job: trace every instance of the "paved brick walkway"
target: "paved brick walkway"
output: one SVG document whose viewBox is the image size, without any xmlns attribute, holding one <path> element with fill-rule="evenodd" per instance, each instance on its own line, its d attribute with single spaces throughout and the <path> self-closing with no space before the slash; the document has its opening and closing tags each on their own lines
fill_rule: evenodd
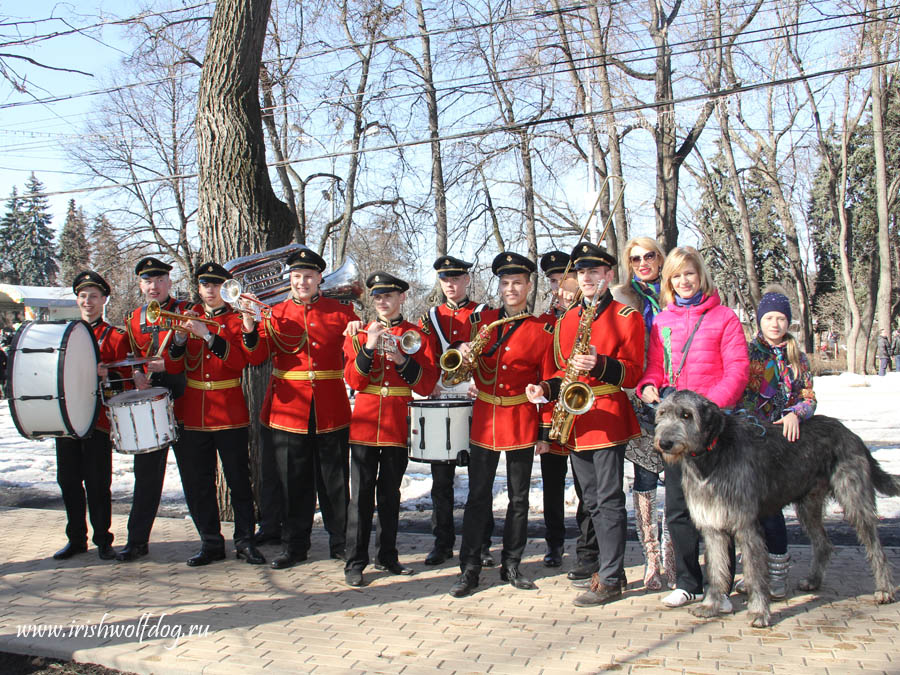
<svg viewBox="0 0 900 675">
<path fill-rule="evenodd" d="M 400 534 L 401 559 L 420 571 L 414 577 L 392 577 L 368 568 L 364 589 L 346 588 L 340 563 L 325 558 L 328 544 L 318 529 L 314 534 L 311 561 L 284 572 L 236 561 L 230 550 L 228 561 L 193 570 L 183 563 L 199 547 L 190 520 L 157 519 L 148 557 L 131 564 L 100 561 L 93 550 L 61 563 L 48 556 L 65 542 L 63 512 L 2 507 L 0 521 L 4 544 L 0 558 L 0 650 L 73 659 L 141 673 L 433 672 L 489 673 L 655 672 L 900 673 L 900 603 L 877 607 L 871 601 L 872 579 L 863 552 L 855 547 L 838 547 L 820 595 L 796 594 L 774 606 L 775 626 L 766 630 L 749 628 L 743 600 L 733 595 L 736 615 L 704 622 L 681 610 L 663 610 L 659 594 L 645 595 L 639 588 L 641 556 L 636 544 L 628 544 L 626 561 L 631 587 L 622 600 L 602 608 L 579 609 L 570 604 L 575 594 L 563 573 L 542 568 L 543 541 L 530 542 L 522 568 L 540 584 L 537 592 L 518 591 L 500 582 L 497 570 L 484 571 L 481 592 L 463 600 L 446 595 L 458 569 L 451 562 L 433 570 L 422 565 L 431 537 Z M 19 636 L 20 625 L 60 625 L 62 636 Z M 791 547 L 798 564 L 792 571 L 791 580 L 798 579 L 809 561 L 808 547 Z M 900 570 L 900 549 L 888 549 L 896 576 Z M 126 518 L 114 515 L 113 531 L 123 536 Z M 206 634 L 187 636 L 191 626 L 199 626 Z M 277 547 L 265 546 L 262 551 L 271 559 Z M 104 633 L 85 636 L 86 629 Z M 572 564 L 567 555 L 563 570 Z"/>
</svg>

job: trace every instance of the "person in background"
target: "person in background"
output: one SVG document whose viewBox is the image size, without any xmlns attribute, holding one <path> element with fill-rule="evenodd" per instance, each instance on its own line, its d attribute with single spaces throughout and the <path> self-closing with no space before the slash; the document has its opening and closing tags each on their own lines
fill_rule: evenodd
<svg viewBox="0 0 900 675">
<path fill-rule="evenodd" d="M 749 379 L 742 403 L 744 409 L 760 419 L 781 426 L 785 438 L 793 443 L 801 433 L 802 422 L 812 417 L 816 408 L 816 399 L 808 360 L 796 340 L 788 331 L 792 316 L 790 302 L 780 287 L 766 288 L 757 310 L 758 333 L 749 346 Z M 787 532 L 783 511 L 759 518 L 768 551 L 769 593 L 774 598 L 784 598 L 787 593 L 787 580 L 790 558 L 787 548 Z M 739 592 L 745 592 L 742 578 L 734 588 Z"/>
<path fill-rule="evenodd" d="M 891 352 L 893 356 L 895 372 L 900 373 L 900 329 L 894 329 L 893 338 L 891 344 Z"/>
<path fill-rule="evenodd" d="M 722 304 L 710 274 L 698 251 L 692 247 L 679 247 L 669 252 L 662 270 L 660 303 L 663 308 L 653 321 L 645 372 L 635 390 L 645 404 L 651 405 L 659 402 L 666 388 L 687 389 L 704 396 L 723 409 L 731 409 L 740 401 L 747 384 L 749 367 L 747 345 L 740 321 L 734 311 Z M 703 581 L 699 558 L 700 534 L 691 520 L 681 483 L 682 464 L 666 464 L 666 514 L 675 552 L 676 588 L 661 601 L 667 607 L 679 607 L 698 600 L 703 591 Z M 719 610 L 725 614 L 733 610 L 728 596 L 722 596 Z M 732 542 L 732 571 L 734 551 Z"/>
</svg>

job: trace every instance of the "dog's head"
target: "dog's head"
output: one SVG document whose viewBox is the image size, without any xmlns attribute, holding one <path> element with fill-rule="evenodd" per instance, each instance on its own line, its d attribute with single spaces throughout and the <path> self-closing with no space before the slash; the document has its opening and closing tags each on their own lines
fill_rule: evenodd
<svg viewBox="0 0 900 675">
<path fill-rule="evenodd" d="M 656 413 L 656 426 L 654 438 L 654 448 L 662 454 L 666 462 L 673 463 L 680 461 L 688 454 L 696 456 L 707 450 L 719 436 L 725 425 L 725 415 L 717 405 L 700 395 L 688 390 L 681 390 L 667 397 L 660 403 Z"/>
</svg>

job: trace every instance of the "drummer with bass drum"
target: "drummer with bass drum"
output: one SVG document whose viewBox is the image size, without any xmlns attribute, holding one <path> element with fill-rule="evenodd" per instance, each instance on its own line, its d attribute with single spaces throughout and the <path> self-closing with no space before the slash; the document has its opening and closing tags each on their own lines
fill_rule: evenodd
<svg viewBox="0 0 900 675">
<path fill-rule="evenodd" d="M 151 357 L 151 361 L 141 368 L 134 368 L 135 387 L 141 391 L 154 386 L 168 389 L 175 403 L 175 417 L 181 420 L 179 400 L 185 389 L 185 378 L 172 363 L 167 364 L 165 359 L 168 345 L 173 333 L 170 322 L 162 320 L 154 322 L 147 318 L 148 303 L 155 301 L 164 312 L 182 313 L 189 307 L 187 302 L 175 300 L 169 296 L 172 283 L 169 276 L 172 266 L 150 256 L 140 259 L 135 268 L 135 273 L 139 278 L 140 291 L 147 303 L 126 315 L 125 325 L 132 352 L 135 356 Z M 115 558 L 121 562 L 132 561 L 149 554 L 148 542 L 161 497 L 168 455 L 168 446 L 159 450 L 134 455 L 134 485 L 132 505 L 128 521 L 128 538 L 125 546 Z"/>
<path fill-rule="evenodd" d="M 473 264 L 449 255 L 439 256 L 433 265 L 442 291 L 446 299 L 444 303 L 431 308 L 419 321 L 419 326 L 432 343 L 433 353 L 439 358 L 451 345 L 468 339 L 468 319 L 473 312 L 480 312 L 486 306 L 470 300 L 467 293 L 471 281 L 469 271 Z M 454 481 L 457 462 L 431 462 L 432 482 L 432 528 L 435 539 L 434 547 L 425 560 L 425 565 L 438 565 L 453 557 L 453 550 L 455 542 L 454 503 Z M 467 399 L 470 383 L 466 382 L 451 387 L 443 384 L 439 379 L 431 398 L 452 398 Z M 491 555 L 491 535 L 494 528 L 493 513 L 482 545 L 481 562 L 482 567 L 492 567 L 495 563 Z"/>
<path fill-rule="evenodd" d="M 64 560 L 87 550 L 86 508 L 89 514 L 93 534 L 92 539 L 102 560 L 111 560 L 117 556 L 112 544 L 114 537 L 110 531 L 111 519 L 111 495 L 112 451 L 109 422 L 105 408 L 101 407 L 92 435 L 82 439 L 65 437 L 56 438 L 57 477 L 66 511 L 68 543 L 52 556 L 58 560 Z M 82 271 L 75 277 L 72 287 L 82 319 L 90 325 L 99 350 L 101 362 L 114 362 L 124 358 L 128 351 L 128 340 L 124 331 L 109 324 L 103 318 L 103 311 L 110 292 L 109 284 L 95 271 Z M 127 372 L 113 371 L 111 384 L 107 381 L 111 373 L 101 364 L 97 373 L 108 382 L 104 385 L 109 392 L 122 389 Z"/>
<path fill-rule="evenodd" d="M 348 517 L 345 581 L 351 587 L 363 586 L 362 573 L 369 561 L 368 550 L 376 498 L 378 511 L 376 569 L 392 574 L 411 575 L 413 570 L 399 562 L 396 543 L 400 508 L 400 487 L 407 464 L 407 403 L 413 400 L 413 392 L 425 397 L 433 390 L 439 373 L 431 344 L 418 327 L 402 318 L 401 309 L 409 286 L 407 282 L 381 270 L 369 276 L 365 283 L 372 296 L 377 318 L 365 330 L 347 337 L 344 343 L 345 362 L 344 375 L 347 384 L 357 392 L 350 427 L 351 469 L 351 496 Z"/>
<path fill-rule="evenodd" d="M 225 559 L 225 542 L 221 531 L 216 488 L 217 452 L 230 493 L 234 519 L 234 543 L 237 557 L 251 564 L 265 564 L 265 559 L 253 543 L 254 505 L 250 477 L 248 438 L 249 416 L 241 382 L 244 366 L 260 364 L 262 351 L 244 351 L 241 315 L 225 303 L 220 293 L 222 284 L 233 276 L 219 264 L 208 261 L 197 268 L 196 277 L 201 303 L 194 306 L 191 312 L 215 322 L 216 326 L 197 320 L 188 320 L 176 334 L 169 348 L 169 355 L 176 371 L 182 369 L 187 375 L 187 386 L 182 400 L 184 431 L 176 448 L 176 457 L 188 508 L 201 539 L 201 550 L 187 561 L 187 566 L 196 567 Z"/>
</svg>

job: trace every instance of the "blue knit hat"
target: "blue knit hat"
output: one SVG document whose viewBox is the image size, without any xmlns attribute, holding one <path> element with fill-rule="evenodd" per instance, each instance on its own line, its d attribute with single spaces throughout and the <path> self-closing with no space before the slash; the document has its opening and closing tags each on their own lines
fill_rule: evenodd
<svg viewBox="0 0 900 675">
<path fill-rule="evenodd" d="M 791 319 L 791 312 L 790 301 L 784 294 L 776 292 L 769 292 L 764 295 L 761 300 L 757 310 L 757 322 L 759 327 L 762 317 L 769 312 L 778 312 L 785 315 L 790 325 Z"/>
</svg>

